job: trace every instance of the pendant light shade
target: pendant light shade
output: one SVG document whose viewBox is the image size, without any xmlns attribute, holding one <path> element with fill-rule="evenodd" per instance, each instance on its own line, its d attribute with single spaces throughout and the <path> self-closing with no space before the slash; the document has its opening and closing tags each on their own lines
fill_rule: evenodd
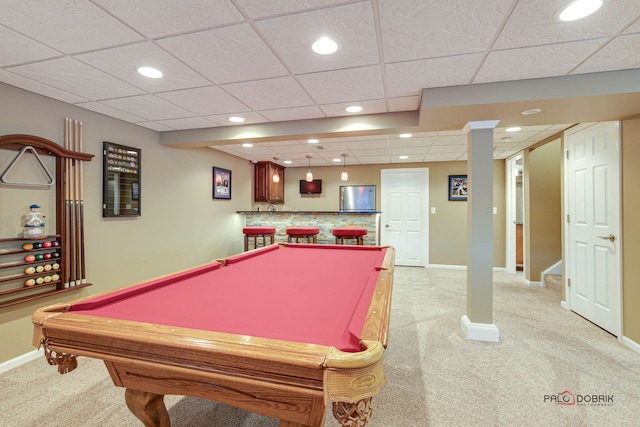
<svg viewBox="0 0 640 427">
<path fill-rule="evenodd" d="M 272 180 L 275 184 L 276 183 L 280 182 L 280 177 L 277 167 L 275 170 L 274 176 L 273 174 Z M 278 162 L 276 161 L 280 158 L 276 157 L 273 157 L 274 161 Z"/>
<path fill-rule="evenodd" d="M 307 155 L 306 157 L 308 160 L 308 170 L 306 174 L 306 181 L 308 182 L 312 182 L 313 180 L 313 175 L 310 169 L 310 160 L 312 157 L 311 155 Z"/>
<path fill-rule="evenodd" d="M 346 153 L 342 153 L 343 161 L 343 169 L 340 178 L 343 181 L 347 181 L 348 179 L 348 173 L 346 169 L 346 157 L 349 155 Z"/>
</svg>

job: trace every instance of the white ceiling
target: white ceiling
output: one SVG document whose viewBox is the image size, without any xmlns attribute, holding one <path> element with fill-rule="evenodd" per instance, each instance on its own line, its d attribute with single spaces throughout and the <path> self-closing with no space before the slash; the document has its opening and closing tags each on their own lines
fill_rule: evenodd
<svg viewBox="0 0 640 427">
<path fill-rule="evenodd" d="M 364 0 L 360 1 L 330 0 L 0 0 L 0 81 L 36 93 L 161 132 L 228 127 L 230 114 L 248 118 L 244 125 L 332 118 L 348 115 L 343 108 L 354 103 L 364 106 L 363 115 L 420 110 L 422 89 L 439 88 L 640 68 L 640 0 L 607 0 L 597 13 L 579 22 L 561 23 L 554 16 L 570 0 Z M 260 141 L 251 149 L 242 149 L 240 139 L 201 141 L 205 145 L 251 160 L 294 160 L 293 166 L 307 165 L 306 155 L 313 154 L 312 165 L 326 165 L 346 152 L 348 164 L 466 160 L 467 136 L 461 129 L 432 130 L 414 133 L 413 139 L 397 139 L 397 134 L 350 137 L 324 135 L 319 145 L 311 145 L 298 135 Z M 506 134 L 500 123 L 495 133 L 494 158 L 505 158 L 573 124 L 551 116 L 543 123 L 524 127 L 520 133 Z M 321 56 L 310 51 L 311 43 L 324 34 L 337 40 L 340 48 L 335 55 Z M 158 80 L 145 79 L 134 70 L 140 65 L 151 65 L 163 70 L 165 78 Z M 397 160 L 401 153 L 409 156 L 407 160 Z"/>
</svg>

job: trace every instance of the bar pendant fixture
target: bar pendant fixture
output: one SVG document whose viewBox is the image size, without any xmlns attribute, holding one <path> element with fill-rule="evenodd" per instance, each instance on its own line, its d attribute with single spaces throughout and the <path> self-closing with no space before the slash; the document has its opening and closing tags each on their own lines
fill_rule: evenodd
<svg viewBox="0 0 640 427">
<path fill-rule="evenodd" d="M 305 155 L 308 160 L 308 170 L 306 174 L 306 181 L 308 182 L 312 182 L 313 180 L 313 175 L 310 169 L 310 159 L 314 156 L 309 155 Z"/>
<path fill-rule="evenodd" d="M 346 157 L 349 155 L 346 153 L 342 153 L 341 155 L 343 158 L 343 169 L 340 178 L 343 181 L 347 181 L 348 179 L 348 173 L 346 169 Z"/>
<path fill-rule="evenodd" d="M 280 177 L 277 167 L 275 170 L 274 176 L 273 174 L 272 180 L 275 184 L 276 183 L 280 182 Z M 279 161 L 279 157 L 273 157 L 273 158 L 276 163 L 278 159 Z"/>
</svg>

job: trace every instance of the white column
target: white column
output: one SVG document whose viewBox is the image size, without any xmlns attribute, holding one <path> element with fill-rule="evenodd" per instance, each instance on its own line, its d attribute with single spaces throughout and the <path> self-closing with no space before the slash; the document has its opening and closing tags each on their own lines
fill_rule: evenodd
<svg viewBox="0 0 640 427">
<path fill-rule="evenodd" d="M 493 303 L 493 169 L 493 130 L 499 121 L 480 121 L 467 123 L 464 130 L 468 133 L 468 164 L 467 168 L 468 180 L 467 219 L 468 240 L 467 269 L 467 314 L 462 317 L 461 325 L 467 339 L 474 340 L 495 342 L 499 341 L 499 332 L 492 319 Z"/>
</svg>

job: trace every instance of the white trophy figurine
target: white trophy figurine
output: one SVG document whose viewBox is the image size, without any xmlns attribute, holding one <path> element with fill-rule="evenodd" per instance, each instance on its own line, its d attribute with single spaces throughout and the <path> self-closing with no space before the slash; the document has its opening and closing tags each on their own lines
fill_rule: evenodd
<svg viewBox="0 0 640 427">
<path fill-rule="evenodd" d="M 24 216 L 25 220 L 24 224 L 23 237 L 28 238 L 41 238 L 45 236 L 44 232 L 45 224 L 43 220 L 45 217 L 45 215 L 39 211 L 40 206 L 36 204 L 30 205 L 30 212 Z"/>
</svg>

